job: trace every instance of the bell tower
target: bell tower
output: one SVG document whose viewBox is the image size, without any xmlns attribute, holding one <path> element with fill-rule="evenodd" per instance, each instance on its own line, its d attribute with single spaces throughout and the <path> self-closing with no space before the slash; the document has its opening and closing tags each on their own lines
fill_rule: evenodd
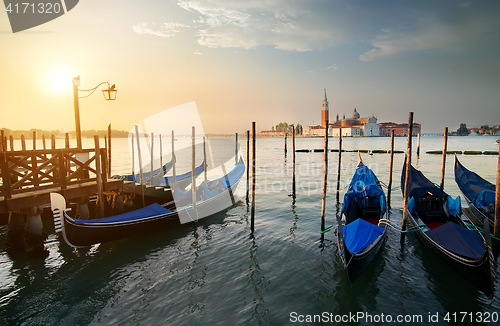
<svg viewBox="0 0 500 326">
<path fill-rule="evenodd" d="M 329 110 L 326 92 L 326 89 L 324 89 L 324 99 L 322 103 L 321 120 L 321 127 L 325 128 L 326 127 L 327 119 L 329 122 Z"/>
</svg>

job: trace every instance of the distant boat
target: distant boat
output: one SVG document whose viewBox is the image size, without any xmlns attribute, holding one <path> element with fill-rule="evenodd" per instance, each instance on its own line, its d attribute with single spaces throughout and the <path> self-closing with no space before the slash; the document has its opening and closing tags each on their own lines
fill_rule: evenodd
<svg viewBox="0 0 500 326">
<path fill-rule="evenodd" d="M 479 136 L 479 134 L 474 131 L 472 132 L 467 136 Z"/>
<path fill-rule="evenodd" d="M 498 139 L 496 139 L 496 143 L 500 143 L 500 138 Z"/>
<path fill-rule="evenodd" d="M 409 189 L 408 211 L 406 223 L 410 226 L 409 230 L 415 231 L 424 244 L 442 259 L 456 269 L 468 280 L 489 297 L 492 297 L 495 277 L 493 256 L 491 250 L 491 239 L 489 231 L 489 222 L 485 224 L 485 237 L 475 229 L 468 217 L 461 212 L 460 197 L 454 199 L 426 178 L 422 173 L 411 166 Z M 401 179 L 401 188 L 404 193 L 406 164 L 405 162 Z"/>
<path fill-rule="evenodd" d="M 349 188 L 344 197 L 344 201 L 341 216 L 338 217 L 338 225 L 337 240 L 341 258 L 347 273 L 348 282 L 351 287 L 353 284 L 380 249 L 385 239 L 387 231 L 387 207 L 385 195 L 379 184 L 379 182 L 373 171 L 364 165 L 359 157 L 359 163 L 350 184 Z"/>
</svg>

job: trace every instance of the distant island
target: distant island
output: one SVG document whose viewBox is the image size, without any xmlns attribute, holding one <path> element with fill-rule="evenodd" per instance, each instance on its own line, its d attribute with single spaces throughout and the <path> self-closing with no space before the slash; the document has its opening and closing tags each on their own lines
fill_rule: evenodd
<svg viewBox="0 0 500 326">
<path fill-rule="evenodd" d="M 456 132 L 450 132 L 451 135 L 466 136 L 471 134 L 474 135 L 499 135 L 500 133 L 500 125 L 493 126 L 485 125 L 484 125 L 479 128 L 467 128 L 467 127 L 466 123 L 461 123 L 459 129 L 458 128 Z"/>
</svg>

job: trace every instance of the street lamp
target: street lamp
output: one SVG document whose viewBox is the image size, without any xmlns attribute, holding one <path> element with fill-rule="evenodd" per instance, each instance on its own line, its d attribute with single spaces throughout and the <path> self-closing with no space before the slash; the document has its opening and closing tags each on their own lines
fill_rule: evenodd
<svg viewBox="0 0 500 326">
<path fill-rule="evenodd" d="M 93 94 L 94 91 L 100 86 L 104 84 L 108 84 L 108 89 L 102 90 L 105 100 L 115 100 L 117 91 L 114 84 L 112 86 L 107 82 L 103 82 L 91 89 L 85 90 L 81 90 L 77 88 L 80 86 L 80 77 L 73 77 L 73 90 L 74 100 L 75 122 L 76 128 L 77 148 L 82 150 L 82 145 L 80 124 L 79 103 L 79 98 L 83 98 L 88 97 Z M 92 92 L 85 96 L 79 97 L 78 94 L 79 91 L 86 92 Z"/>
</svg>

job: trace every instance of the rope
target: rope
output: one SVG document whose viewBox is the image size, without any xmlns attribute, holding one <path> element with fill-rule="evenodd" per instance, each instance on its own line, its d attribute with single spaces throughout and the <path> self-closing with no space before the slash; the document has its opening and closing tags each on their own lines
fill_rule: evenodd
<svg viewBox="0 0 500 326">
<path fill-rule="evenodd" d="M 331 225 L 327 227 L 324 231 L 320 231 L 320 234 L 323 234 L 327 232 L 331 231 L 331 230 L 333 226 L 334 225 Z"/>
<path fill-rule="evenodd" d="M 418 231 L 423 230 L 429 230 L 429 228 L 424 224 L 417 225 L 409 228 L 404 231 L 403 230 L 399 230 L 399 226 L 394 224 L 390 220 L 386 219 L 379 219 L 379 224 L 382 222 L 386 224 L 386 225 L 397 229 L 396 231 L 398 231 L 402 233 L 409 233 Z M 323 234 L 332 230 L 333 225 L 332 225 L 328 227 L 323 231 L 320 231 L 320 234 Z M 495 237 L 492 234 L 492 237 L 498 240 L 500 240 L 500 239 Z"/>
<path fill-rule="evenodd" d="M 401 230 L 401 233 L 409 233 L 424 230 L 429 230 L 429 229 L 425 224 L 421 224 L 416 226 L 411 227 L 406 230 L 405 231 Z"/>
<path fill-rule="evenodd" d="M 484 229 L 480 227 L 473 224 L 469 224 L 467 223 L 465 224 L 464 224 L 467 228 L 472 230 L 473 231 L 477 231 L 484 234 Z M 496 240 L 500 240 L 500 238 L 497 237 L 490 233 L 491 238 L 492 238 Z"/>
<path fill-rule="evenodd" d="M 181 209 L 185 210 L 189 217 L 193 222 L 198 222 L 199 218 L 197 208 L 195 208 L 196 216 L 196 218 L 198 219 L 194 220 L 193 219 L 189 213 L 188 208 L 193 207 L 191 203 L 190 205 L 187 206 L 182 208 Z"/>
<path fill-rule="evenodd" d="M 397 231 L 398 231 L 402 233 L 407 233 L 414 232 L 422 230 L 430 229 L 424 224 L 417 225 L 409 228 L 404 231 L 403 230 L 399 230 L 399 226 L 396 225 L 389 220 L 387 219 L 380 219 L 378 223 L 383 222 L 387 225 L 394 228 L 397 228 L 396 232 Z"/>
</svg>

